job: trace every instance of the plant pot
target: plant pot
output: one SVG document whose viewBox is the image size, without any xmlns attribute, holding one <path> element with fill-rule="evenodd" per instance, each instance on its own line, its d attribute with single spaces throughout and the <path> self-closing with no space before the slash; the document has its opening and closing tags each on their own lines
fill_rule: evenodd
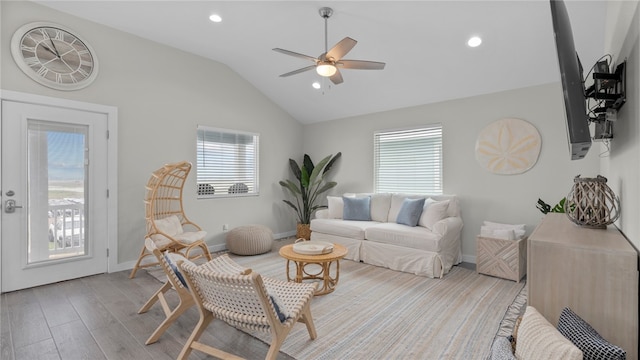
<svg viewBox="0 0 640 360">
<path fill-rule="evenodd" d="M 298 238 L 302 238 L 308 240 L 310 240 L 311 231 L 310 228 L 310 224 L 304 224 L 298 223 L 297 226 L 297 230 L 296 237 Z"/>
</svg>

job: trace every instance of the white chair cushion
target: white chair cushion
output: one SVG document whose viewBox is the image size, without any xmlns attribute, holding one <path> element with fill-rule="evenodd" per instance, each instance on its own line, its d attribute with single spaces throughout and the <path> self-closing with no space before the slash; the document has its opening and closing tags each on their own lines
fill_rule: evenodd
<svg viewBox="0 0 640 360">
<path fill-rule="evenodd" d="M 182 225 L 180 221 L 176 215 L 172 215 L 163 219 L 155 220 L 155 225 L 158 230 L 172 237 L 176 235 L 184 232 Z"/>
<path fill-rule="evenodd" d="M 191 243 L 204 239 L 207 233 L 206 231 L 198 231 L 196 232 L 184 232 L 180 234 L 174 236 L 174 239 L 181 242 L 186 243 Z"/>
</svg>

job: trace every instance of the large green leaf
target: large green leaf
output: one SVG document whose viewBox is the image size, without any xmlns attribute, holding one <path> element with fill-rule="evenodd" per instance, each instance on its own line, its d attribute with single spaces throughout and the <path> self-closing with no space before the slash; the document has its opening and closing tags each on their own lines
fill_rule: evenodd
<svg viewBox="0 0 640 360">
<path fill-rule="evenodd" d="M 303 161 L 303 166 L 306 170 L 308 174 L 311 174 L 313 171 L 315 167 L 309 155 L 308 154 L 304 154 Z"/>
<path fill-rule="evenodd" d="M 331 181 L 333 182 L 328 182 L 326 183 L 320 188 L 315 192 L 318 194 L 320 194 L 329 190 L 337 185 L 337 182 L 335 182 Z"/>
<path fill-rule="evenodd" d="M 279 184 L 290 191 L 294 196 L 297 194 L 301 194 L 301 190 L 298 188 L 296 184 L 289 180 L 285 180 L 287 181 L 280 181 Z"/>
<path fill-rule="evenodd" d="M 310 177 L 309 179 L 309 174 L 307 171 L 306 167 L 302 167 L 301 170 L 301 176 L 300 181 L 301 187 L 302 189 L 306 189 L 309 187 Z"/>
<path fill-rule="evenodd" d="M 310 176 L 309 181 L 310 184 L 314 184 L 321 173 L 323 169 L 329 161 L 331 158 L 331 154 L 323 159 L 317 164 L 313 170 L 313 171 Z"/>
<path fill-rule="evenodd" d="M 301 173 L 300 168 L 295 160 L 291 159 L 289 159 L 289 165 L 292 172 L 297 180 L 300 180 L 301 178 Z"/>
<path fill-rule="evenodd" d="M 340 158 L 341 156 L 341 152 L 338 152 L 329 162 L 326 166 L 323 172 L 323 174 L 326 174 L 332 167 L 336 160 Z"/>
</svg>

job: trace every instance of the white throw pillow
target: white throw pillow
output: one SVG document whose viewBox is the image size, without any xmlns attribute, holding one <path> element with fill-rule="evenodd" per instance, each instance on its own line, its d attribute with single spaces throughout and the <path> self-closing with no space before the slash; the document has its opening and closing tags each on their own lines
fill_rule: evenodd
<svg viewBox="0 0 640 360">
<path fill-rule="evenodd" d="M 426 199 L 422 214 L 419 220 L 418 225 L 426 228 L 432 230 L 434 224 L 448 216 L 447 212 L 450 201 L 448 200 L 440 201 L 436 201 L 431 198 Z"/>
<path fill-rule="evenodd" d="M 343 219 L 343 209 L 344 205 L 342 197 L 334 196 L 327 196 L 328 208 L 328 219 Z"/>
<path fill-rule="evenodd" d="M 517 329 L 517 337 L 515 353 L 517 359 L 524 360 L 553 359 L 574 360 L 583 359 L 583 352 L 567 339 L 533 307 L 528 306 Z"/>
<path fill-rule="evenodd" d="M 370 208 L 371 216 L 372 221 L 387 222 L 387 220 L 391 203 L 391 193 L 380 193 L 371 195 L 371 210 Z"/>
</svg>

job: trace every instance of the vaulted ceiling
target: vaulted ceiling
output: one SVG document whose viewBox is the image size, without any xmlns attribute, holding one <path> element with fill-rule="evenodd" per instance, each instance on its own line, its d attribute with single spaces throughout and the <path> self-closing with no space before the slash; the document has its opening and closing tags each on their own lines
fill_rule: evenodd
<svg viewBox="0 0 640 360">
<path fill-rule="evenodd" d="M 91 1 L 37 1 L 43 5 L 226 64 L 300 122 L 311 123 L 560 81 L 549 2 L 545 0 L 481 1 Z M 311 71 L 283 78 L 278 75 L 312 64 L 305 60 L 272 51 L 276 47 L 318 57 L 324 50 L 324 22 L 317 10 L 326 6 L 333 8 L 334 13 L 328 21 L 328 48 L 347 36 L 359 41 L 345 58 L 386 62 L 385 70 L 342 70 L 344 83 L 335 85 Z M 603 55 L 606 1 L 567 1 L 576 47 L 586 71 Z M 481 36 L 483 41 L 479 47 L 471 48 L 465 43 L 473 35 Z M 215 13 L 222 17 L 222 23 L 212 23 L 208 17 Z M 321 90 L 311 87 L 314 80 L 322 85 Z"/>
</svg>

